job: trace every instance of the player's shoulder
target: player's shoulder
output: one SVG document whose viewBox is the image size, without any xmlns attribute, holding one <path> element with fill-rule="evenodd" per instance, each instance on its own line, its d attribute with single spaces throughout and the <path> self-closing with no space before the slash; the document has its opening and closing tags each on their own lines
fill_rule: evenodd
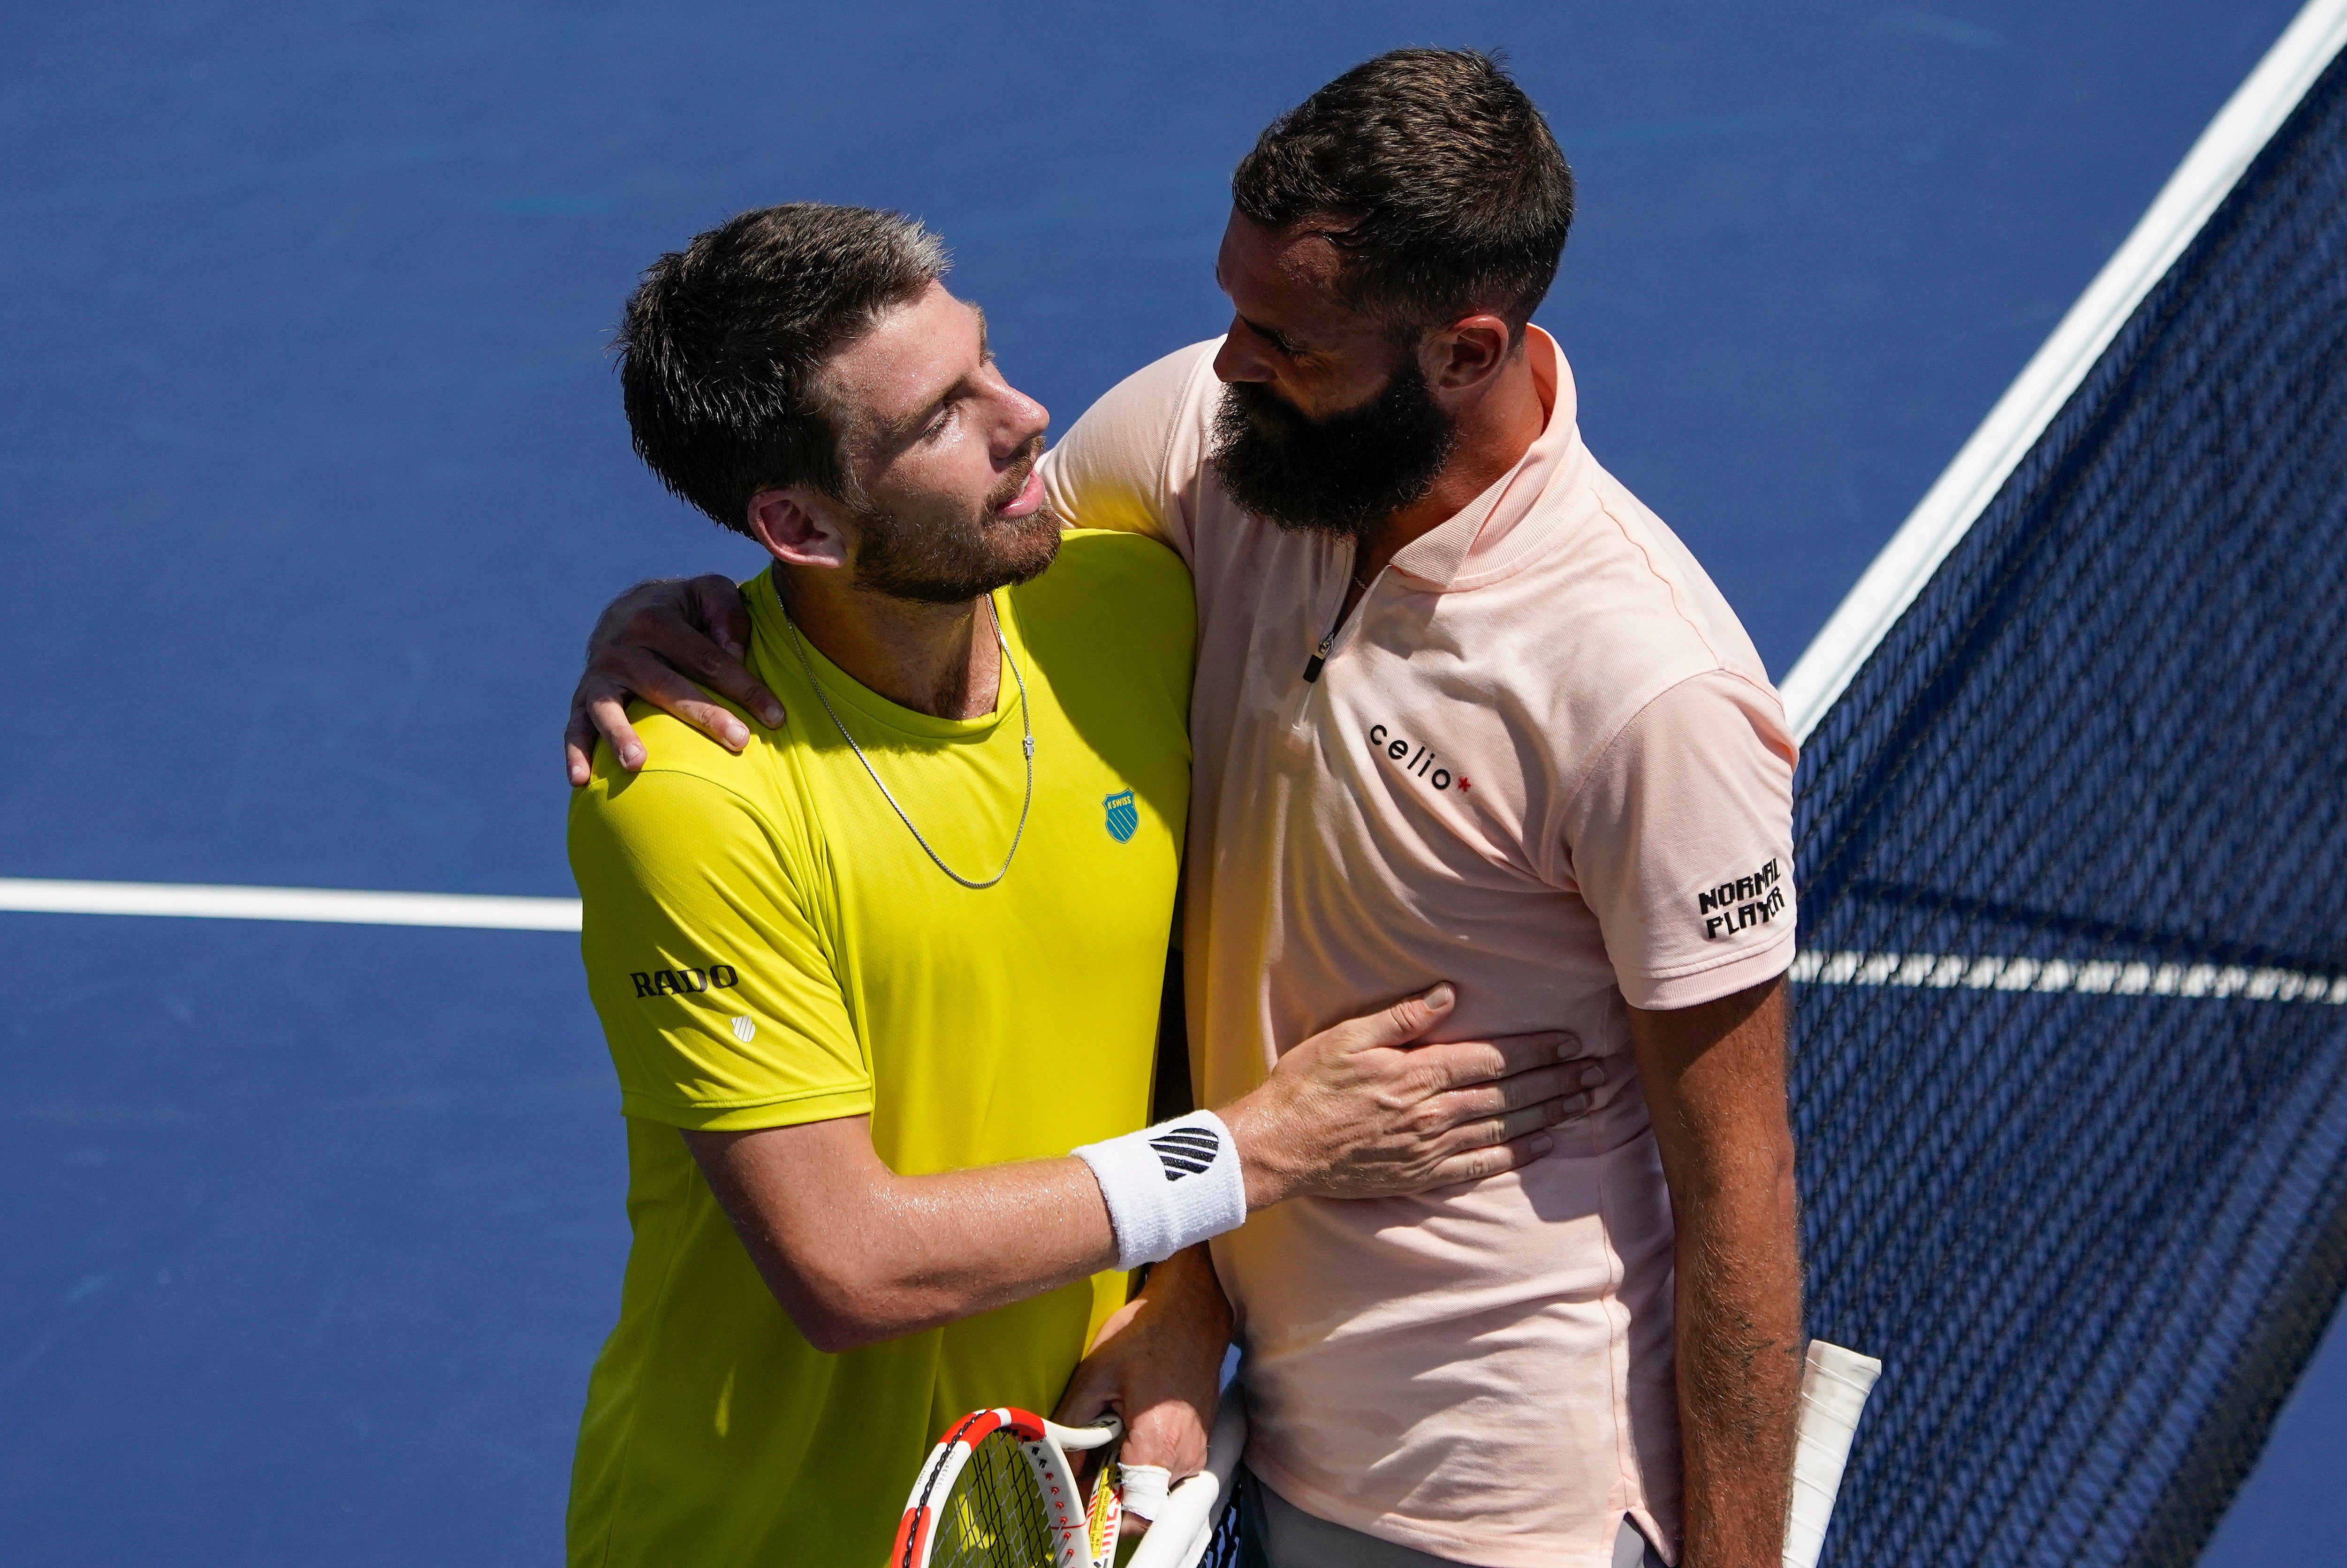
<svg viewBox="0 0 2347 1568">
<path fill-rule="evenodd" d="M 1172 549 L 1152 538 L 1122 530 L 1077 528 L 1063 532 L 1058 555 L 1049 569 L 1016 592 L 1023 617 L 1127 630 L 1179 631 L 1185 637 L 1194 634 L 1194 602 L 1190 571 Z"/>
<path fill-rule="evenodd" d="M 752 739 L 742 753 L 733 753 L 678 719 L 638 699 L 628 703 L 628 716 L 645 748 L 645 761 L 637 771 L 620 766 L 608 743 L 598 743 L 590 782 L 573 795 L 573 825 L 585 820 L 602 823 L 617 836 L 649 848 L 707 840 L 712 834 L 729 830 L 762 835 L 771 825 L 783 800 L 774 786 L 776 758 L 772 754 L 783 733 L 769 731 L 730 702 L 722 703 L 744 723 Z"/>
<path fill-rule="evenodd" d="M 1628 683 L 1661 689 L 1696 673 L 1717 670 L 1767 685 L 1765 667 L 1737 615 L 1693 553 L 1671 528 L 1623 484 L 1590 459 L 1565 547 L 1553 552 L 1532 573 L 1589 629 L 1597 646 L 1576 652 L 1606 666 L 1601 684 L 1619 692 L 1635 670 L 1645 670 L 1648 679 Z"/>
<path fill-rule="evenodd" d="M 1063 466 L 1075 456 L 1118 456 L 1128 463 L 1137 457 L 1162 457 L 1169 431 L 1211 409 L 1210 394 L 1217 384 L 1210 368 L 1223 341 L 1216 337 L 1174 350 L 1124 377 L 1092 404 L 1045 462 Z"/>
<path fill-rule="evenodd" d="M 1063 535 L 1059 557 L 1046 572 L 1011 593 L 1020 638 L 1069 696 L 1108 671 L 1153 673 L 1151 687 L 1164 691 L 1185 710 L 1196 639 L 1195 608 L 1188 569 L 1169 548 L 1143 535 L 1111 530 L 1071 530 Z"/>
<path fill-rule="evenodd" d="M 1051 581 L 1063 593 L 1106 589 L 1161 598 L 1169 603 L 1188 604 L 1191 593 L 1190 571 L 1170 548 L 1154 538 L 1123 530 L 1073 528 L 1062 533 L 1061 548 L 1051 568 L 1035 580 L 1038 585 Z"/>
<path fill-rule="evenodd" d="M 1195 399 L 1203 383 L 1212 383 L 1211 365 L 1225 340 L 1217 336 L 1178 348 L 1128 375 L 1101 401 L 1106 405 L 1112 398 L 1139 405 L 1173 409 Z"/>
<path fill-rule="evenodd" d="M 1496 589 L 1511 656 L 1504 664 L 1519 703 L 1535 721 L 1563 776 L 1577 776 L 1625 733 L 1739 733 L 1758 727 L 1772 735 L 1782 727 L 1766 670 L 1736 614 L 1691 553 L 1660 518 L 1591 459 L 1560 497 L 1552 542 Z"/>
</svg>

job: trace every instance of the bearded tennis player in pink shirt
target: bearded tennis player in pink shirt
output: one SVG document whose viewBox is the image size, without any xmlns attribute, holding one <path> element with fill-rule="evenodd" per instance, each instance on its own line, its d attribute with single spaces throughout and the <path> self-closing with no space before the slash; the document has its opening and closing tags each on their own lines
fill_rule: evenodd
<svg viewBox="0 0 2347 1568">
<path fill-rule="evenodd" d="M 1226 336 L 1171 354 L 1108 393 L 1042 461 L 1051 502 L 1067 522 L 1151 534 L 1191 565 L 1200 610 L 1184 943 L 1193 1078 L 1203 1106 L 1236 1100 L 1313 1031 L 1446 979 L 1459 994 L 1445 1032 L 1478 1039 L 1565 1029 L 1608 1065 L 1587 1115 L 1559 1127 L 1555 1152 L 1510 1173 L 1406 1199 L 1291 1201 L 1159 1267 L 1075 1377 L 1062 1419 L 1117 1408 L 1132 1428 L 1126 1459 L 1196 1470 L 1226 1334 L 1244 1347 L 1249 1555 L 1270 1568 L 1686 1564 L 1692 1568 L 1772 1568 L 1781 1555 L 1802 1345 L 1792 1144 L 1786 1114 L 1784 975 L 1794 953 L 1790 795 L 1796 750 L 1763 666 L 1727 604 L 1685 547 L 1583 446 L 1564 356 L 1530 319 L 1554 275 L 1573 210 L 1571 173 L 1534 106 L 1480 54 L 1404 49 L 1354 68 L 1272 125 L 1239 168 L 1215 276 L 1235 310 Z M 673 663 L 778 723 L 774 702 L 702 633 L 742 641 L 730 582 L 642 587 L 608 615 L 572 716 L 573 773 L 598 732 L 641 756 L 618 698 L 633 690 L 732 743 L 740 725 L 667 666 Z"/>
</svg>

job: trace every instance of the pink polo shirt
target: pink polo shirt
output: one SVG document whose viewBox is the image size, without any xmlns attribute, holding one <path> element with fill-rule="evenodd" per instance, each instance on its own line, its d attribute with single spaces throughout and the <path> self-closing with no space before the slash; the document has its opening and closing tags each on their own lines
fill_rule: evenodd
<svg viewBox="0 0 2347 1568">
<path fill-rule="evenodd" d="M 1202 1104 L 1223 1105 L 1258 1084 L 1281 1052 L 1317 1030 L 1445 978 L 1460 991 L 1446 1039 L 1568 1029 L 1613 1069 L 1590 1116 L 1562 1127 L 1556 1152 L 1520 1172 L 1408 1199 L 1285 1203 L 1214 1244 L 1216 1266 L 1237 1310 L 1254 1424 L 1248 1461 L 1266 1484 L 1311 1514 L 1444 1558 L 1496 1568 L 1605 1565 L 1625 1512 L 1676 1562 L 1679 1486 L 1671 1341 L 1673 1222 L 1633 1061 L 1626 1008 L 1687 1008 L 1776 977 L 1794 954 L 1789 796 L 1796 750 L 1760 661 L 1727 603 L 1676 536 L 1595 462 L 1579 438 L 1571 374 L 1553 339 L 1533 328 L 1527 346 L 1550 417 L 1522 461 L 1461 512 L 1398 553 L 1346 622 L 1317 683 L 1302 676 L 1348 584 L 1351 546 L 1276 528 L 1237 507 L 1206 464 L 1219 386 L 1211 342 L 1168 355 L 1103 396 L 1043 461 L 1054 505 L 1081 526 L 1143 530 L 1173 546 L 1193 567 L 1200 611 L 1184 938 L 1190 1023 Z"/>
</svg>

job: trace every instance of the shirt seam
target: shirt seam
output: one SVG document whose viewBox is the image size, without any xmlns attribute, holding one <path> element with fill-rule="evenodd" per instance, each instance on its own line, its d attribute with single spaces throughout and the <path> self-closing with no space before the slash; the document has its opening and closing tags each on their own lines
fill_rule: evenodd
<svg viewBox="0 0 2347 1568">
<path fill-rule="evenodd" d="M 1613 523 L 1626 543 L 1638 552 L 1648 571 L 1665 589 L 1669 596 L 1674 613 L 1696 638 L 1716 665 L 1725 669 L 1726 662 L 1701 625 L 1688 613 L 1681 600 L 1676 581 L 1658 566 L 1647 545 L 1634 535 L 1628 526 L 1606 498 L 1600 487 L 1591 483 L 1589 488 L 1603 515 Z"/>
<path fill-rule="evenodd" d="M 825 960 L 836 961 L 830 951 L 823 924 L 811 906 L 809 891 L 799 885 L 779 846 L 784 835 L 765 809 L 728 783 L 690 769 L 661 766 L 647 762 L 637 776 L 653 773 L 686 778 L 705 784 L 735 801 L 755 822 L 773 851 L 776 872 L 798 900 L 797 914 L 824 944 Z M 833 975 L 848 1012 L 859 1056 L 866 1070 L 862 1081 L 862 1092 L 876 1095 L 876 1076 L 873 1074 L 869 1045 L 848 1001 L 847 987 Z M 712 1111 L 752 1109 L 815 1093 L 848 1092 L 846 1089 L 799 1091 L 776 1099 L 753 1099 L 733 1102 L 703 1102 L 703 1108 Z M 811 787 L 802 769 L 784 754 L 776 759 L 789 764 L 797 788 L 804 793 Z M 647 1094 L 643 1098 L 651 1105 L 672 1104 L 682 1111 L 695 1108 L 691 1102 L 666 1102 Z M 827 848 L 827 839 L 820 831 L 808 833 L 809 845 Z M 675 918 L 676 913 L 666 901 L 655 900 L 662 913 Z M 622 1088 L 623 1102 L 633 1092 Z M 736 891 L 729 882 L 727 891 Z"/>
<path fill-rule="evenodd" d="M 809 895 L 792 872 L 787 857 L 780 852 L 784 833 L 766 808 L 733 784 L 692 769 L 665 766 L 648 761 L 635 774 L 639 777 L 655 774 L 688 779 L 704 784 L 732 798 L 749 815 L 770 842 L 778 873 L 800 901 L 798 914 L 820 935 L 820 925 L 807 902 Z M 774 759 L 791 768 L 796 788 L 804 794 L 812 788 L 802 765 L 790 759 L 782 747 L 774 746 Z M 809 844 L 827 844 L 827 837 L 810 822 L 802 826 Z M 664 913 L 674 913 L 663 900 L 659 905 Z"/>
</svg>

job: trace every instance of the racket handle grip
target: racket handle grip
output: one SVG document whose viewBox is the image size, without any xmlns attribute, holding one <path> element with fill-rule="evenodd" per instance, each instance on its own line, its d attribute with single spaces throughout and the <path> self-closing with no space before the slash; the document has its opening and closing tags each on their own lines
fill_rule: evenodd
<svg viewBox="0 0 2347 1568">
<path fill-rule="evenodd" d="M 1244 1392 L 1235 1380 L 1224 1389 L 1210 1439 L 1204 1470 L 1174 1486 L 1124 1568 L 1195 1568 L 1211 1544 L 1226 1500 L 1237 1484 L 1236 1474 L 1246 1444 L 1247 1422 Z"/>
<path fill-rule="evenodd" d="M 1805 1357 L 1791 1499 L 1782 1562 L 1785 1568 L 1815 1568 L 1829 1524 L 1854 1433 L 1882 1365 L 1879 1360 L 1819 1340 L 1811 1340 Z"/>
<path fill-rule="evenodd" d="M 1211 1538 L 1215 1514 L 1214 1504 L 1223 1484 L 1210 1471 L 1192 1476 L 1172 1489 L 1124 1568 L 1192 1568 Z"/>
</svg>

